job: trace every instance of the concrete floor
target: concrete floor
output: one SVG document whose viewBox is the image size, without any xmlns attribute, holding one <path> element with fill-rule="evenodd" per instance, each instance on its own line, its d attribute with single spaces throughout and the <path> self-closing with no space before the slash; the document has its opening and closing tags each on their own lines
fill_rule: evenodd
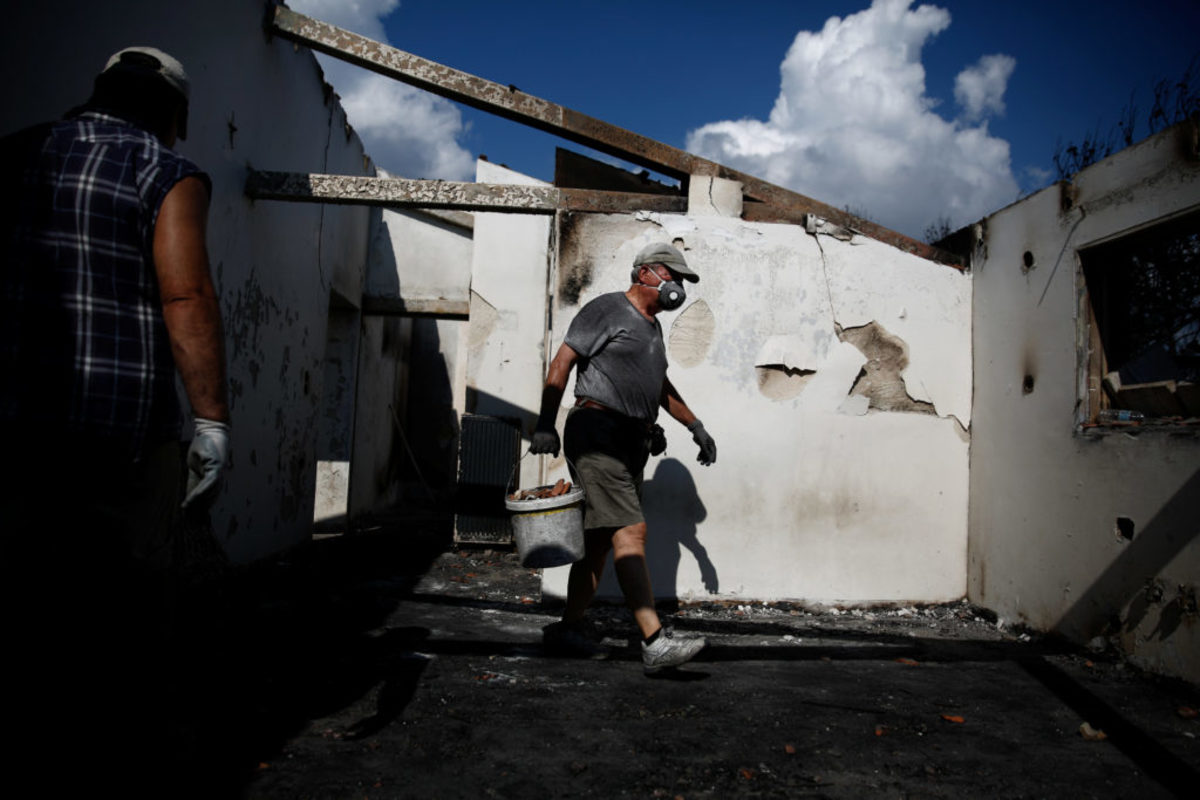
<svg viewBox="0 0 1200 800">
<path fill-rule="evenodd" d="M 731 603 L 662 609 L 678 630 L 705 635 L 711 644 L 695 662 L 662 679 L 644 677 L 624 609 L 598 607 L 593 619 L 616 653 L 599 662 L 548 658 L 540 647 L 540 630 L 557 612 L 540 601 L 538 574 L 519 566 L 513 554 L 452 548 L 442 535 L 393 525 L 368 534 L 324 539 L 294 558 L 193 596 L 190 664 L 209 678 L 179 713 L 191 748 L 177 784 L 209 797 L 295 798 L 662 797 L 1194 797 L 1200 782 L 1200 693 L 1192 686 L 1143 674 L 1108 653 L 1087 651 L 999 627 L 983 612 L 965 605 L 844 611 Z"/>
</svg>

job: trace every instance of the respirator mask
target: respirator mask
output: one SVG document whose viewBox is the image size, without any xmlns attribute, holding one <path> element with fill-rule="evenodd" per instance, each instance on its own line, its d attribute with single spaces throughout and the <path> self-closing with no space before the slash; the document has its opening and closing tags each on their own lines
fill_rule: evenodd
<svg viewBox="0 0 1200 800">
<path fill-rule="evenodd" d="M 648 269 L 658 280 L 658 284 L 654 285 L 644 283 L 640 285 L 658 289 L 658 301 L 661 308 L 665 310 L 673 310 L 681 306 L 686 298 L 686 293 L 682 285 L 674 280 L 665 280 L 652 269 Z M 638 282 L 640 267 L 634 269 L 634 281 Z"/>
</svg>

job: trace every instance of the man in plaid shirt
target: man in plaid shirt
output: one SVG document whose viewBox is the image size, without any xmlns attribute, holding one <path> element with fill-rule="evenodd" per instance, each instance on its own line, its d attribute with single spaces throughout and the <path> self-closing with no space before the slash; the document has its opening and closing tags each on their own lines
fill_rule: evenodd
<svg viewBox="0 0 1200 800">
<path fill-rule="evenodd" d="M 28 668 L 22 693 L 40 682 L 71 708 L 120 715 L 136 726 L 144 711 L 165 700 L 148 687 L 165 687 L 161 661 L 170 615 L 172 557 L 181 508 L 205 509 L 215 496 L 228 454 L 229 423 L 222 327 L 205 244 L 210 180 L 195 164 L 170 149 L 187 133 L 189 82 L 180 62 L 155 48 L 135 47 L 114 54 L 98 77 L 90 100 L 61 120 L 10 135 L 0 145 L 4 181 L 0 290 L 0 418 L 11 474 L 0 485 L 5 603 L 11 629 L 25 648 L 20 662 Z M 87 653 L 89 673 L 104 689 L 70 694 L 53 677 L 80 652 Z M 181 457 L 182 418 L 174 387 L 179 374 L 196 421 L 186 460 Z M 66 636 L 58 627 L 81 616 Z"/>
</svg>

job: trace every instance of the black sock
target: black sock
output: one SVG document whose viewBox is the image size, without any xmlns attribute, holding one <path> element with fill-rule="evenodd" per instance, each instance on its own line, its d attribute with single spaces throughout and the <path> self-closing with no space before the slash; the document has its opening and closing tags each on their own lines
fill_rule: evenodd
<svg viewBox="0 0 1200 800">
<path fill-rule="evenodd" d="M 663 630 L 661 627 L 648 637 L 643 639 L 644 644 L 648 646 L 654 643 L 659 637 Z"/>
</svg>

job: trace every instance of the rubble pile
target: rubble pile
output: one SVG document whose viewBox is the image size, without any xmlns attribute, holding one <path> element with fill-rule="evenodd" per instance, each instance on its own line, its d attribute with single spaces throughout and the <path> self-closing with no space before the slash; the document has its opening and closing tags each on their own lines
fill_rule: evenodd
<svg viewBox="0 0 1200 800">
<path fill-rule="evenodd" d="M 549 485 L 518 491 L 508 495 L 508 499 L 516 502 L 562 496 L 571 491 L 572 483 L 560 478 L 554 485 Z"/>
</svg>

